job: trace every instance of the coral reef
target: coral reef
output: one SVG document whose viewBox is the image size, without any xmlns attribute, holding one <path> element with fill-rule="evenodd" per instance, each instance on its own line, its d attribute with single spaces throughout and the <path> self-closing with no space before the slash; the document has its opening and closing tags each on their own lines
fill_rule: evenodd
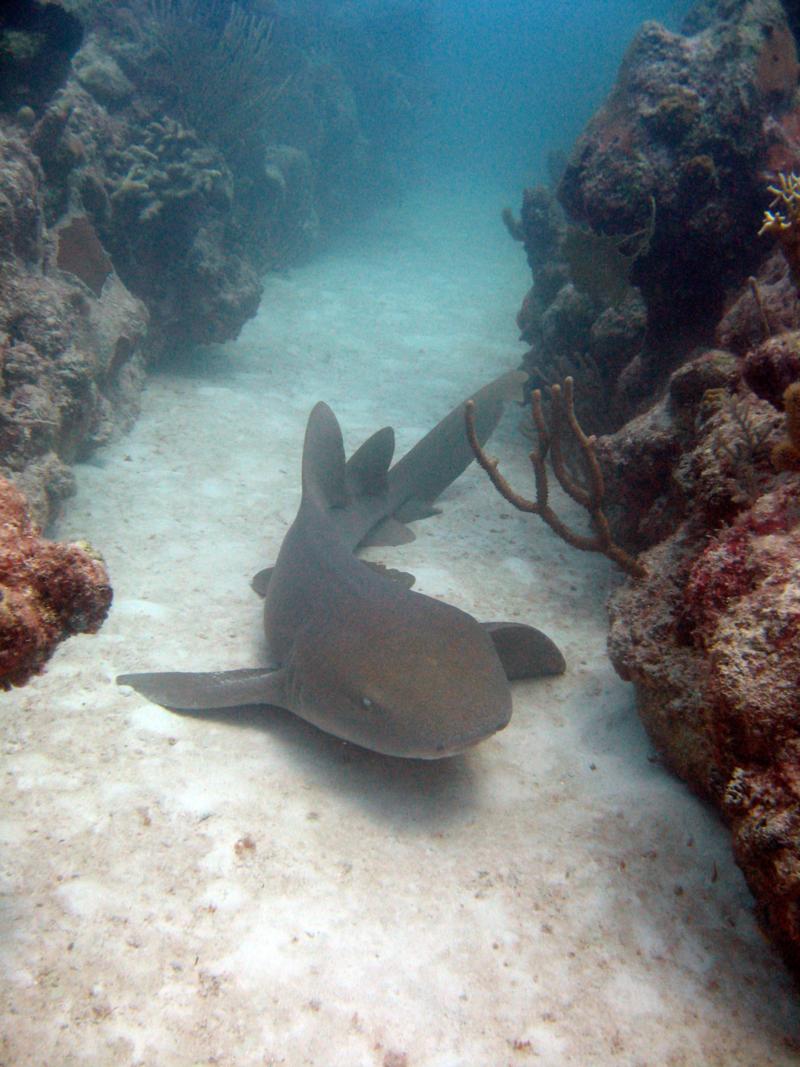
<svg viewBox="0 0 800 1067">
<path fill-rule="evenodd" d="M 136 413 L 143 372 L 141 341 L 147 327 L 147 312 L 110 271 L 110 262 L 85 215 L 75 216 L 51 234 L 46 226 L 45 181 L 41 166 L 23 139 L 0 133 L 0 346 L 0 469 L 26 491 L 38 522 L 45 524 L 73 485 L 66 465 L 108 439 L 115 426 L 125 426 Z"/>
<path fill-rule="evenodd" d="M 150 343 L 157 348 L 176 344 L 220 342 L 237 336 L 244 322 L 255 314 L 262 291 L 253 256 L 244 255 L 232 217 L 234 178 L 221 153 L 174 120 L 153 121 L 137 131 L 122 152 L 111 148 L 106 155 L 107 177 L 105 185 L 110 211 L 100 226 L 123 282 L 146 303 L 151 315 Z"/>
<path fill-rule="evenodd" d="M 788 831 L 800 821 L 797 756 L 800 721 L 796 696 L 800 670 L 794 641 L 800 621 L 800 600 L 797 595 L 800 560 L 800 485 L 795 471 L 798 391 L 789 385 L 784 417 L 778 387 L 797 358 L 795 335 L 783 334 L 765 341 L 743 357 L 714 348 L 695 355 L 672 373 L 666 394 L 648 412 L 598 443 L 598 454 L 615 476 L 608 479 L 609 513 L 616 536 L 631 547 L 651 546 L 639 557 L 648 572 L 642 581 L 629 583 L 611 598 L 609 652 L 617 672 L 635 685 L 639 713 L 658 750 L 673 769 L 716 807 L 732 827 L 735 855 L 756 898 L 758 916 L 791 967 L 800 972 L 800 838 Z"/>
<path fill-rule="evenodd" d="M 0 478 L 0 688 L 22 685 L 42 669 L 58 644 L 71 635 L 97 632 L 108 612 L 113 597 L 106 568 L 89 546 L 80 544 L 60 544 L 43 539 L 32 521 L 23 494 L 7 480 Z"/>
<path fill-rule="evenodd" d="M 625 57 L 614 91 L 578 141 L 560 179 L 557 195 L 546 189 L 526 190 L 519 219 L 504 213 L 511 236 L 523 242 L 535 277 L 517 320 L 530 349 L 525 360 L 536 386 L 574 373 L 587 397 L 577 415 L 598 436 L 592 450 L 604 473 L 604 505 L 613 539 L 642 566 L 610 599 L 609 655 L 619 674 L 634 684 L 640 716 L 663 760 L 716 808 L 731 827 L 735 855 L 754 895 L 758 917 L 790 967 L 800 975 L 800 734 L 798 636 L 800 623 L 800 308 L 797 232 L 800 141 L 796 15 L 772 0 L 705 0 L 694 7 L 678 35 L 646 23 Z"/>
<path fill-rule="evenodd" d="M 146 305 L 151 322 L 146 346 L 152 358 L 177 345 L 223 341 L 233 338 L 257 309 L 261 288 L 254 256 L 247 254 L 234 209 L 234 177 L 219 151 L 169 117 L 143 121 L 135 117 L 133 104 L 112 112 L 93 99 L 78 80 L 71 80 L 38 119 L 30 135 L 46 181 L 45 219 L 48 224 L 59 228 L 82 215 L 85 259 L 89 258 L 88 224 L 93 229 L 119 280 Z M 95 261 L 101 258 L 95 247 Z"/>
<path fill-rule="evenodd" d="M 535 383 L 548 385 L 572 375 L 581 381 L 581 395 L 577 398 L 579 419 L 594 432 L 608 430 L 621 424 L 634 408 L 618 387 L 623 369 L 636 366 L 645 337 L 646 320 L 644 302 L 629 278 L 636 261 L 649 244 L 655 220 L 652 201 L 650 213 L 642 228 L 622 236 L 604 236 L 568 222 L 552 190 L 541 186 L 525 189 L 519 221 L 506 208 L 502 218 L 513 239 L 523 242 L 534 283 L 525 298 L 516 320 L 523 340 L 531 346 L 523 360 Z"/>
<path fill-rule="evenodd" d="M 278 99 L 285 84 L 271 46 L 273 22 L 260 12 L 246 10 L 245 5 L 227 0 L 208 0 L 202 5 L 169 0 L 153 3 L 142 0 L 127 0 L 126 8 L 133 16 L 131 24 L 146 51 L 148 77 L 158 83 L 160 91 L 181 123 L 197 131 L 202 137 L 218 146 L 229 156 L 245 155 L 257 148 L 266 127 L 269 109 Z"/>
<path fill-rule="evenodd" d="M 766 150 L 768 117 L 790 100 L 797 83 L 797 55 L 781 4 L 774 0 L 754 0 L 726 9 L 728 16 L 688 23 L 691 34 L 674 34 L 655 23 L 646 23 L 626 54 L 614 92 L 577 143 L 559 187 L 559 196 L 570 218 L 601 234 L 628 234 L 643 227 L 651 197 L 656 201 L 655 229 L 647 252 L 636 261 L 632 275 L 647 307 L 647 334 L 640 371 L 652 385 L 663 379 L 689 345 L 709 343 L 728 290 L 749 275 L 759 256 L 752 234 L 761 211 L 762 191 L 759 172 Z"/>
<path fill-rule="evenodd" d="M 673 769 L 719 809 L 732 828 L 735 855 L 756 898 L 759 918 L 790 966 L 800 973 L 800 709 L 796 698 L 800 671 L 800 515 L 796 479 L 762 495 L 702 547 L 688 519 L 675 534 L 645 555 L 650 577 L 645 583 L 631 583 L 614 598 L 611 608 L 610 658 L 621 675 L 635 683 L 640 714 L 659 750 Z"/>
<path fill-rule="evenodd" d="M 358 48 L 374 32 L 370 15 L 351 13 L 347 41 L 336 51 L 333 16 L 292 4 L 275 20 L 273 6 L 218 0 L 202 5 L 156 0 L 42 2 L 21 0 L 0 10 L 0 343 L 4 364 L 0 381 L 0 470 L 25 489 L 38 522 L 48 521 L 72 486 L 67 464 L 90 451 L 135 416 L 146 362 L 153 362 L 179 348 L 234 339 L 259 305 L 264 270 L 285 267 L 313 249 L 323 232 L 387 194 L 392 122 L 408 118 L 399 95 L 384 104 L 373 99 L 375 81 L 389 78 L 398 60 L 377 48 L 371 61 Z M 380 146 L 370 144 L 361 127 L 361 111 L 367 98 L 384 138 Z M 343 72 L 345 52 L 360 54 L 357 89 Z M 422 87 L 412 56 L 399 83 Z M 391 14 L 380 32 L 398 38 Z M 421 21 L 405 43 L 408 50 L 423 31 Z"/>
<path fill-rule="evenodd" d="M 798 68 L 794 41 L 779 0 L 750 0 L 746 3 L 697 5 L 680 34 L 646 22 L 626 54 L 613 92 L 574 146 L 554 193 L 544 189 L 526 191 L 515 236 L 524 241 L 535 279 L 518 318 L 523 338 L 532 346 L 525 362 L 540 380 L 554 381 L 571 372 L 584 383 L 579 362 L 589 363 L 598 385 L 579 414 L 591 431 L 615 430 L 648 407 L 652 395 L 695 346 L 710 346 L 731 292 L 759 270 L 767 243 L 754 240 L 764 209 L 764 173 L 777 182 L 777 169 L 791 170 L 795 154 L 792 102 Z M 768 305 L 772 331 L 779 326 Z M 766 337 L 760 320 L 757 339 Z"/>
<path fill-rule="evenodd" d="M 332 14 L 309 16 L 301 4 L 282 11 L 277 20 L 271 7 L 220 0 L 198 6 L 164 0 L 74 4 L 85 25 L 69 15 L 79 30 L 59 79 L 45 97 L 24 101 L 24 120 L 19 105 L 25 89 L 10 78 L 5 95 L 0 90 L 0 110 L 35 155 L 42 170 L 45 224 L 60 231 L 66 259 L 80 236 L 86 263 L 90 259 L 91 226 L 118 279 L 146 305 L 151 320 L 146 345 L 151 360 L 178 347 L 234 339 L 259 305 L 263 270 L 287 265 L 311 251 L 322 233 L 381 199 L 390 185 L 392 131 L 410 112 L 398 92 L 377 102 L 373 84 L 395 73 L 402 84 L 424 94 L 413 60 L 401 76 L 395 59 L 376 48 L 367 60 L 360 44 L 375 32 L 371 15 L 351 13 L 345 38 Z M 361 126 L 367 103 L 382 135 L 381 145 L 367 139 Z M 391 14 L 379 40 L 398 36 Z M 424 31 L 422 19 L 406 40 L 408 50 Z M 345 74 L 343 68 L 353 48 L 360 61 Z M 103 259 L 95 245 L 93 277 Z"/>
</svg>

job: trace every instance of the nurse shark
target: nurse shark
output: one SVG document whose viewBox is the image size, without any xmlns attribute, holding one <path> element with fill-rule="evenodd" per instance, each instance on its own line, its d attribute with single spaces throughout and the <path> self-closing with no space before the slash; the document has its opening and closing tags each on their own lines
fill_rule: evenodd
<svg viewBox="0 0 800 1067">
<path fill-rule="evenodd" d="M 341 429 L 331 409 L 322 401 L 313 408 L 307 424 L 302 459 L 302 493 L 299 511 L 283 542 L 275 566 L 256 575 L 252 586 L 265 597 L 264 626 L 271 662 L 268 666 L 208 673 L 175 672 L 122 674 L 116 679 L 154 702 L 177 711 L 260 705 L 280 706 L 334 736 L 389 756 L 434 759 L 457 754 L 506 727 L 512 715 L 510 679 L 562 674 L 565 660 L 553 642 L 533 626 L 503 622 L 481 623 L 461 609 L 412 590 L 413 577 L 360 561 L 353 552 L 366 544 L 399 544 L 415 537 L 405 523 L 437 513 L 431 504 L 474 458 L 464 431 L 464 403 L 455 408 L 392 467 L 394 432 L 388 427 L 374 433 L 346 462 Z M 473 395 L 477 439 L 485 442 L 498 422 L 504 402 L 518 388 L 523 375 L 512 370 Z"/>
</svg>

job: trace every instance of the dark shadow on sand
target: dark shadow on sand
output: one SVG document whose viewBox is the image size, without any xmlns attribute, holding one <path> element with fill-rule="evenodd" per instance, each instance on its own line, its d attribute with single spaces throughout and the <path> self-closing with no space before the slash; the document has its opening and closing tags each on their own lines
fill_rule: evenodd
<svg viewBox="0 0 800 1067">
<path fill-rule="evenodd" d="M 438 760 L 406 759 L 382 755 L 329 735 L 282 709 L 269 706 L 253 706 L 245 708 L 174 712 L 181 715 L 259 732 L 278 743 L 303 778 L 313 778 L 371 815 L 374 819 L 406 830 L 416 828 L 426 833 L 469 821 L 475 811 L 479 780 L 480 747 L 465 754 Z"/>
</svg>

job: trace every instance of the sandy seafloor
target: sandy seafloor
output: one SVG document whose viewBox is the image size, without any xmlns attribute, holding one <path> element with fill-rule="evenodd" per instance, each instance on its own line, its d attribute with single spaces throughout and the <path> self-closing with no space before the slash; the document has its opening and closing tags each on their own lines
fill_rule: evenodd
<svg viewBox="0 0 800 1067">
<path fill-rule="evenodd" d="M 564 678 L 514 685 L 514 718 L 507 729 L 463 756 L 440 762 L 405 762 L 363 752 L 270 708 L 207 720 L 168 713 L 113 683 L 117 672 L 141 669 L 207 669 L 254 665 L 260 654 L 260 603 L 247 585 L 250 575 L 273 559 L 298 503 L 300 451 L 307 412 L 318 398 L 332 403 L 351 448 L 380 425 L 394 424 L 402 452 L 468 393 L 520 358 L 514 315 L 529 281 L 523 255 L 498 222 L 501 199 L 452 193 L 451 205 L 423 196 L 382 215 L 305 266 L 268 278 L 262 310 L 238 342 L 151 377 L 134 431 L 77 469 L 79 489 L 52 535 L 90 540 L 106 556 L 116 593 L 112 615 L 98 636 L 71 639 L 29 687 L 2 696 L 3 738 L 0 1061 L 3 1067 L 82 1065 L 392 1067 L 500 1067 L 525 1064 L 638 1067 L 762 1067 L 800 1063 L 797 994 L 759 932 L 723 826 L 656 762 L 633 709 L 631 689 L 616 678 L 606 658 L 604 601 L 618 577 L 604 560 L 574 553 L 532 518 L 511 511 L 474 467 L 444 494 L 444 514 L 418 524 L 416 542 L 367 554 L 417 574 L 417 587 L 481 617 L 529 620 L 558 640 L 569 662 Z M 525 451 L 512 410 L 492 444 L 515 483 L 531 491 Z"/>
</svg>

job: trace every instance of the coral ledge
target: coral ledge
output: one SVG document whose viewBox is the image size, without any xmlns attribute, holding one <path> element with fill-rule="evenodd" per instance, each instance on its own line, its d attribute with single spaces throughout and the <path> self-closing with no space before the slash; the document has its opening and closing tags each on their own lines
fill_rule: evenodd
<svg viewBox="0 0 800 1067">
<path fill-rule="evenodd" d="M 619 675 L 634 685 L 639 715 L 664 762 L 715 807 L 730 829 L 735 857 L 753 894 L 760 923 L 795 974 L 800 975 L 800 352 L 800 99 L 796 12 L 774 0 L 706 0 L 693 6 L 679 34 L 647 22 L 631 45 L 612 94 L 579 138 L 554 187 L 526 190 L 519 217 L 504 215 L 512 236 L 523 243 L 535 277 L 518 317 L 534 387 L 574 374 L 580 421 L 592 435 L 606 490 L 604 508 L 613 538 L 643 568 L 611 597 L 609 654 Z"/>
<path fill-rule="evenodd" d="M 55 543 L 43 538 L 31 520 L 24 495 L 7 480 L 0 478 L 0 687 L 6 689 L 23 684 L 40 671 L 58 644 L 71 635 L 98 630 L 107 614 L 113 598 L 106 567 L 87 545 Z"/>
</svg>

